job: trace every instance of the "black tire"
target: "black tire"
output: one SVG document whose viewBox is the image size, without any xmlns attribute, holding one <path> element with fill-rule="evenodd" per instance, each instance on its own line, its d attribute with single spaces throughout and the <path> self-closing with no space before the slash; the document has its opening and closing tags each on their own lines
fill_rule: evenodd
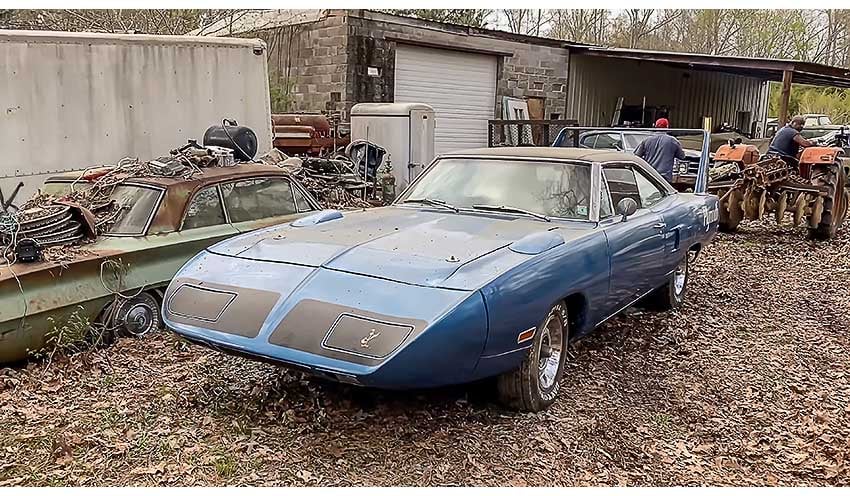
<svg viewBox="0 0 850 496">
<path fill-rule="evenodd" d="M 657 289 L 648 296 L 646 306 L 654 310 L 665 311 L 676 308 L 682 304 L 687 293 L 691 252 L 687 252 L 677 267 L 670 275 L 664 285 Z"/>
<path fill-rule="evenodd" d="M 845 186 L 847 179 L 844 169 L 839 163 L 824 169 L 812 177 L 812 183 L 818 186 L 826 186 L 830 191 L 828 196 L 824 197 L 822 214 L 820 222 L 815 228 L 809 228 L 809 234 L 812 239 L 824 240 L 833 239 L 846 218 L 848 207 L 848 196 Z"/>
<path fill-rule="evenodd" d="M 143 292 L 133 298 L 118 298 L 114 312 L 113 323 L 118 335 L 141 337 L 149 333 L 162 328 L 163 324 L 159 303 L 154 296 L 147 292 Z"/>
<path fill-rule="evenodd" d="M 744 217 L 744 212 L 740 204 L 742 196 L 739 190 L 734 190 L 729 195 L 725 201 L 719 207 L 719 221 L 718 230 L 727 233 L 733 233 L 737 231 L 740 223 Z"/>
<path fill-rule="evenodd" d="M 546 409 L 554 402 L 560 389 L 560 384 L 566 360 L 568 339 L 569 337 L 567 308 L 562 302 L 552 307 L 546 317 L 536 330 L 532 344 L 525 359 L 519 368 L 498 377 L 497 382 L 498 395 L 501 402 L 507 406 L 516 410 L 526 412 L 538 412 Z M 555 349 L 559 338 L 560 340 L 560 350 Z M 543 362 L 544 359 L 553 361 Z"/>
</svg>

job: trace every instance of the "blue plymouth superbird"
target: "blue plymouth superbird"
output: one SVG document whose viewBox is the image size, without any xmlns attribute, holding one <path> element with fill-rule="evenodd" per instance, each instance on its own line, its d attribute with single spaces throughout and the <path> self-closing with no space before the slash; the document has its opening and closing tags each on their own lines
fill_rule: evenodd
<svg viewBox="0 0 850 496">
<path fill-rule="evenodd" d="M 298 368 L 326 378 L 365 386 L 399 389 L 432 387 L 497 377 L 499 396 L 505 404 L 524 411 L 541 411 L 553 402 L 559 390 L 569 340 L 581 337 L 638 300 L 661 310 L 679 306 L 688 290 L 689 267 L 698 252 L 712 240 L 718 225 L 718 200 L 714 195 L 677 193 L 653 168 L 636 156 L 619 152 L 557 148 L 491 148 L 440 156 L 388 207 L 357 211 L 325 211 L 285 224 L 231 238 L 198 254 L 179 271 L 165 293 L 163 313 L 166 326 L 189 340 L 226 352 Z"/>
</svg>

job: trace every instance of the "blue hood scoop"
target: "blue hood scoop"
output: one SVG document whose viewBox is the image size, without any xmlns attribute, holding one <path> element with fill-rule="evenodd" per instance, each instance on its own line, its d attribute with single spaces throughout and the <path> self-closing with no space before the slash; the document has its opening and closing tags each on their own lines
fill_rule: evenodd
<svg viewBox="0 0 850 496">
<path fill-rule="evenodd" d="M 316 225 L 326 222 L 343 218 L 342 212 L 335 210 L 325 210 L 293 221 L 290 225 L 293 227 L 304 227 Z"/>
<path fill-rule="evenodd" d="M 508 248 L 517 253 L 531 255 L 535 255 L 544 252 L 560 245 L 564 244 L 564 239 L 559 233 L 554 231 L 549 231 L 539 232 L 530 234 L 510 244 Z"/>
</svg>

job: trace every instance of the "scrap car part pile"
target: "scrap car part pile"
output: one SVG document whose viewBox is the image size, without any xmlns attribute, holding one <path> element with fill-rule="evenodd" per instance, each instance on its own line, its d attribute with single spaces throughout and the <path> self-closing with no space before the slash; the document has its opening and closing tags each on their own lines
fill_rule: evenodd
<svg viewBox="0 0 850 496">
<path fill-rule="evenodd" d="M 715 165 L 709 173 L 710 181 L 707 189 L 720 197 L 720 230 L 733 233 L 743 219 L 760 220 L 772 212 L 778 224 L 782 223 L 787 213 L 792 213 L 794 226 L 799 226 L 805 218 L 811 237 L 819 239 L 832 239 L 846 218 L 850 194 L 846 187 L 847 178 L 841 161 L 842 149 L 829 147 L 811 147 L 803 150 L 798 167 L 777 156 L 761 156 L 755 146 L 728 144 L 720 147 L 715 155 Z"/>
<path fill-rule="evenodd" d="M 290 175 L 299 180 L 324 208 L 335 209 L 369 208 L 387 203 L 390 199 L 383 195 L 377 198 L 382 186 L 381 181 L 385 179 L 376 172 L 387 150 L 374 144 L 362 141 L 358 143 L 353 143 L 347 147 L 345 155 L 339 154 L 332 158 L 314 157 L 289 157 L 279 150 L 274 150 L 258 160 L 284 168 Z M 384 176 L 390 173 L 385 166 Z"/>
<path fill-rule="evenodd" d="M 187 145 L 172 151 L 169 156 L 143 162 L 133 158 L 124 158 L 115 165 L 85 169 L 70 187 L 70 191 L 60 197 L 37 193 L 16 212 L 4 212 L 0 214 L 0 255 L 8 261 L 35 261 L 42 258 L 55 261 L 67 260 L 66 253 L 61 249 L 49 249 L 55 247 L 65 247 L 93 239 L 106 232 L 118 219 L 125 207 L 119 204 L 111 197 L 115 188 L 129 179 L 136 177 L 177 177 L 190 178 L 204 167 L 235 164 L 231 150 L 218 147 L 203 147 L 191 140 Z"/>
</svg>

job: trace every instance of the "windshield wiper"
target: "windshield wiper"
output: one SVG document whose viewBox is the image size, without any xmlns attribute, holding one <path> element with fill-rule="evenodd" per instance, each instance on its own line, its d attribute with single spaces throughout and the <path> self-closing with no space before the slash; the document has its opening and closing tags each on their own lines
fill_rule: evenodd
<svg viewBox="0 0 850 496">
<path fill-rule="evenodd" d="M 417 198 L 415 199 L 408 199 L 401 202 L 402 203 L 420 203 L 433 206 L 437 206 L 449 209 L 456 213 L 460 213 L 460 209 L 444 201 L 439 199 L 425 198 Z"/>
<path fill-rule="evenodd" d="M 514 213 L 525 214 L 549 222 L 552 220 L 548 216 L 516 207 L 501 205 L 502 206 L 490 205 L 482 205 L 472 205 L 473 209 Z"/>
</svg>

